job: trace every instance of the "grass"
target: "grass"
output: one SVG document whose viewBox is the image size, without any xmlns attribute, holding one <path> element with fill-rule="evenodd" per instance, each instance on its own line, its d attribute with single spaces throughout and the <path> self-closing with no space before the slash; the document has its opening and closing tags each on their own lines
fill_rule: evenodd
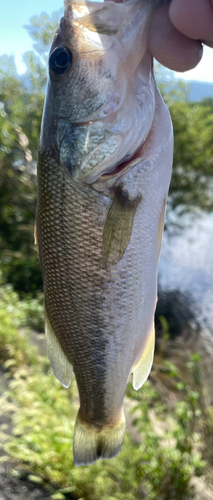
<svg viewBox="0 0 213 500">
<path fill-rule="evenodd" d="M 115 459 L 98 462 L 92 466 L 75 468 L 73 464 L 72 450 L 74 421 L 77 410 L 77 391 L 75 381 L 69 390 L 63 388 L 51 373 L 47 358 L 39 356 L 37 349 L 29 344 L 28 333 L 19 329 L 26 322 L 27 310 L 10 287 L 2 287 L 0 294 L 0 360 L 9 378 L 9 389 L 1 396 L 0 403 L 1 413 L 10 415 L 13 426 L 12 435 L 7 433 L 7 429 L 3 426 L 0 434 L 2 450 L 16 469 L 25 469 L 27 474 L 39 476 L 45 485 L 51 485 L 64 497 L 75 499 L 94 500 L 135 500 L 139 499 L 154 500 L 185 500 L 193 498 L 191 483 L 192 476 L 201 476 L 207 468 L 202 454 L 200 424 L 202 411 L 199 392 L 184 382 L 177 367 L 169 361 L 163 363 L 163 372 L 170 382 L 177 396 L 174 403 L 165 398 L 159 385 L 160 375 L 160 368 L 155 368 L 150 381 L 145 384 L 142 390 L 135 392 L 130 383 L 127 389 L 127 398 L 131 404 L 135 428 L 141 439 L 139 444 L 135 443 L 127 432 L 121 453 Z M 188 369 L 192 375 L 198 371 L 199 363 L 198 358 L 191 357 Z M 166 419 L 168 427 L 162 432 L 156 432 L 156 426 L 161 428 Z"/>
</svg>

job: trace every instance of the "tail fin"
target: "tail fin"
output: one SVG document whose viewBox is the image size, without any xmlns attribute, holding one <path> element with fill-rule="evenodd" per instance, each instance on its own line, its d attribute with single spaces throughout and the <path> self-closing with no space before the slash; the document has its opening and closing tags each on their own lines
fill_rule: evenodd
<svg viewBox="0 0 213 500">
<path fill-rule="evenodd" d="M 120 452 L 125 433 L 125 417 L 122 409 L 120 421 L 114 426 L 106 426 L 100 430 L 82 421 L 81 417 L 78 413 L 75 425 L 74 434 L 74 443 L 73 447 L 74 459 L 74 465 L 76 466 L 93 464 L 95 462 L 100 458 L 105 459 L 113 458 Z"/>
</svg>

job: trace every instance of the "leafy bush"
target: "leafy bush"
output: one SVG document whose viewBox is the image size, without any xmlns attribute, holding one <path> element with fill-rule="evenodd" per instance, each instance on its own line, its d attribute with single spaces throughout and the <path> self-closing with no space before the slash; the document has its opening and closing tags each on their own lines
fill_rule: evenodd
<svg viewBox="0 0 213 500">
<path fill-rule="evenodd" d="M 12 286 L 9 284 L 0 286 L 0 307 L 2 315 L 6 314 L 4 320 L 2 318 L 2 329 L 4 321 L 13 322 L 13 324 L 16 328 L 24 326 L 28 326 L 34 329 L 39 332 L 44 332 L 44 307 L 43 302 L 44 298 L 41 292 L 37 294 L 36 298 L 34 298 L 29 294 L 24 295 L 23 300 L 19 300 L 18 294 L 14 291 Z M 6 319 L 8 315 L 10 317 Z"/>
<path fill-rule="evenodd" d="M 196 393 L 186 388 L 179 378 L 178 370 L 170 363 L 163 365 L 167 376 L 173 379 L 175 385 L 180 384 L 176 390 L 183 394 L 184 401 L 171 405 L 165 405 L 155 381 L 155 369 L 152 376 L 152 384 L 149 380 L 141 391 L 135 392 L 129 384 L 127 392 L 127 406 L 132 406 L 135 417 L 134 425 L 139 437 L 140 443 L 134 443 L 127 431 L 122 451 L 119 456 L 112 460 L 100 461 L 93 465 L 86 467 L 74 468 L 72 460 L 72 446 L 74 421 L 77 410 L 77 395 L 75 381 L 69 390 L 65 390 L 50 372 L 49 364 L 46 358 L 39 357 L 36 349 L 29 346 L 27 333 L 20 334 L 18 328 L 25 320 L 25 310 L 10 287 L 1 289 L 0 302 L 0 354 L 1 360 L 12 376 L 8 392 L 2 395 L 0 402 L 1 411 L 10 413 L 13 425 L 13 434 L 9 436 L 3 428 L 0 436 L 4 452 L 16 466 L 24 468 L 31 473 L 38 474 L 46 484 L 53 484 L 55 488 L 71 488 L 71 498 L 83 498 L 87 500 L 135 500 L 139 499 L 154 500 L 185 500 L 192 497 L 191 478 L 204 472 L 205 464 L 198 449 L 194 450 L 196 446 L 195 431 L 197 419 L 198 401 Z M 155 426 L 160 426 L 165 417 L 168 425 L 167 429 L 159 433 Z"/>
<path fill-rule="evenodd" d="M 26 324 L 26 320 L 25 304 L 18 300 L 17 294 L 12 289 L 11 285 L 7 285 L 0 288 L 0 357 L 1 361 L 13 362 L 14 367 L 21 366 L 28 363 L 36 363 L 36 349 L 29 345 L 29 342 L 27 333 L 22 333 L 18 328 Z"/>
<path fill-rule="evenodd" d="M 199 467 L 199 475 L 203 470 L 205 464 L 199 455 L 194 456 L 187 450 L 183 451 L 171 440 L 170 444 L 165 447 L 165 437 L 157 436 L 153 429 L 146 405 L 152 389 L 149 383 L 145 386 L 144 391 L 136 408 L 139 413 L 136 425 L 142 436 L 142 441 L 140 445 L 134 444 L 127 433 L 122 451 L 118 457 L 110 461 L 100 462 L 88 467 L 74 468 L 72 462 L 72 443 L 74 418 L 76 413 L 75 392 L 67 391 L 61 387 L 54 377 L 31 369 L 24 372 L 21 368 L 16 373 L 16 378 L 10 384 L 10 396 L 16 405 L 16 409 L 12 408 L 14 429 L 12 437 L 4 436 L 4 451 L 14 460 L 16 464 L 24 466 L 47 481 L 52 483 L 59 488 L 72 486 L 76 496 L 90 500 L 98 500 L 102 497 L 106 500 L 115 499 L 124 500 L 143 499 L 151 500 L 157 497 L 161 500 L 173 499 L 180 500 L 191 498 L 192 491 L 189 485 L 191 478 Z M 184 438 L 184 425 L 180 424 L 177 419 L 172 435 L 177 434 L 177 442 Z M 10 410 L 10 402 L 4 398 L 1 402 L 1 408 Z"/>
<path fill-rule="evenodd" d="M 31 328 L 39 332 L 44 332 L 44 297 L 42 292 L 39 293 L 37 293 L 36 297 L 33 297 L 29 294 L 24 295 L 22 300 L 18 303 L 22 305 L 21 306 L 24 313 L 24 318 L 22 324 Z"/>
</svg>

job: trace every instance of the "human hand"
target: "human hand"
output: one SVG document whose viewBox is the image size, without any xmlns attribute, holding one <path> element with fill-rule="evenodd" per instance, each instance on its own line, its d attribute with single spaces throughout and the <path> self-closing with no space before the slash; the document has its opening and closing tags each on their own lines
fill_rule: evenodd
<svg viewBox="0 0 213 500">
<path fill-rule="evenodd" d="M 154 12 L 150 27 L 148 42 L 149 49 L 158 62 L 159 62 L 171 70 L 183 72 L 194 68 L 201 60 L 203 51 L 202 44 L 203 43 L 213 48 L 213 0 L 172 0 L 170 3 L 162 6 Z"/>
</svg>

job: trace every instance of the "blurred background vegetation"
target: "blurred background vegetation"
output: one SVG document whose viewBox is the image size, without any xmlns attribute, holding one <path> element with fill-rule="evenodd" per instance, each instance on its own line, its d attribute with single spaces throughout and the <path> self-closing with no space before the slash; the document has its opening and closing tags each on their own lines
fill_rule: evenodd
<svg viewBox="0 0 213 500">
<path fill-rule="evenodd" d="M 12 467 L 11 473 L 18 478 L 28 477 L 32 481 L 46 486 L 52 499 L 111 500 L 132 500 L 137 499 L 180 500 L 191 499 L 203 484 L 203 493 L 198 496 L 199 500 L 213 498 L 213 403 L 211 355 L 205 349 L 192 297 L 177 290 L 170 292 L 160 290 L 156 318 L 157 344 L 155 362 L 150 379 L 137 394 L 129 385 L 125 402 L 127 415 L 128 429 L 121 454 L 115 459 L 76 469 L 72 465 L 73 424 L 78 404 L 75 383 L 66 391 L 52 375 L 43 347 L 43 290 L 39 262 L 33 238 L 36 202 L 36 160 L 47 72 L 46 67 L 48 50 L 61 13 L 57 12 L 50 17 L 45 14 L 33 17 L 26 28 L 34 41 L 34 50 L 25 53 L 26 73 L 19 76 L 12 56 L 0 56 L 0 300 L 0 358 L 2 378 L 0 389 L 0 416 L 1 462 L 9 462 Z M 173 226 L 178 231 L 183 230 L 185 213 L 211 213 L 213 206 L 212 184 L 213 174 L 213 99 L 206 99 L 200 102 L 189 102 L 187 86 L 171 77 L 165 69 L 156 67 L 160 89 L 170 109 L 174 127 L 175 143 L 173 175 L 169 196 L 166 231 Z"/>
</svg>

